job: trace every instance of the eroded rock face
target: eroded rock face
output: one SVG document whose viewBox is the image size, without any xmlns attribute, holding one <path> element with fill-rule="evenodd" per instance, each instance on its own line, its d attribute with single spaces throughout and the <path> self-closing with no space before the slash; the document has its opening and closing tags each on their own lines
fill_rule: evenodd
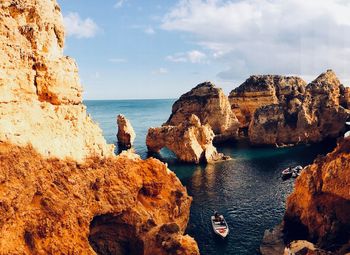
<svg viewBox="0 0 350 255">
<path fill-rule="evenodd" d="M 150 128 L 147 135 L 146 142 L 149 151 L 157 153 L 164 147 L 165 147 L 174 152 L 178 159 L 182 161 L 191 163 L 210 162 L 227 159 L 223 154 L 217 152 L 216 148 L 212 144 L 215 135 L 209 124 L 202 125 L 198 117 L 192 114 L 189 119 L 176 126 L 165 125 L 157 128 Z"/>
<path fill-rule="evenodd" d="M 86 109 L 82 104 L 82 90 L 75 61 L 68 57 L 63 56 L 64 32 L 61 13 L 56 1 L 46 0 L 20 0 L 16 1 L 1 1 L 0 6 L 0 131 L 0 142 L 7 142 L 19 145 L 32 144 L 34 148 L 44 156 L 54 156 L 62 159 L 68 157 L 82 162 L 86 157 L 94 155 L 103 156 L 112 156 L 114 149 L 112 145 L 107 145 L 102 135 L 101 131 L 86 113 Z"/>
<path fill-rule="evenodd" d="M 302 174 L 296 181 L 294 192 L 289 197 L 287 201 L 287 208 L 284 219 L 284 231 L 286 236 L 289 240 L 306 239 L 327 250 L 339 250 L 343 245 L 348 243 L 350 239 L 350 195 L 349 191 L 350 183 L 350 139 L 344 139 L 333 152 L 322 158 L 318 158 L 314 163 L 306 168 Z M 346 250 L 345 250 L 336 254 L 345 254 Z M 349 245 L 347 249 L 349 253 Z"/>
<path fill-rule="evenodd" d="M 113 146 L 107 144 L 98 126 L 87 116 L 85 107 L 82 103 L 80 85 L 76 66 L 73 60 L 62 55 L 64 35 L 60 10 L 55 0 L 13 0 L 0 2 L 0 216 L 0 254 L 108 254 L 112 253 L 125 254 L 169 254 L 167 246 L 157 242 L 156 237 L 160 234 L 177 245 L 171 247 L 174 254 L 199 254 L 197 245 L 192 238 L 183 235 L 189 216 L 191 199 L 175 175 L 160 161 L 153 159 L 143 161 L 136 155 L 130 152 L 124 152 L 116 158 Z M 170 223 L 178 226 L 178 231 L 167 236 L 161 227 Z"/>
<path fill-rule="evenodd" d="M 280 145 L 315 142 L 319 142 L 327 138 L 334 138 L 339 136 L 345 127 L 345 122 L 349 117 L 349 110 L 345 109 L 346 101 L 343 93 L 344 89 L 333 71 L 328 70 L 308 85 L 303 93 L 296 89 L 290 94 L 281 99 L 276 103 L 261 107 L 255 110 L 253 118 L 249 125 L 249 139 L 254 144 L 275 144 Z"/>
<path fill-rule="evenodd" d="M 129 120 L 123 115 L 119 115 L 117 116 L 118 134 L 117 132 L 118 143 L 121 148 L 126 148 L 128 149 L 132 147 L 135 139 L 136 138 L 136 134 Z"/>
<path fill-rule="evenodd" d="M 264 106 L 282 103 L 292 97 L 296 97 L 305 92 L 306 82 L 298 77 L 290 77 L 275 75 L 258 75 L 256 76 L 252 76 L 245 81 L 245 82 L 235 89 L 229 94 L 229 99 L 233 112 L 237 117 L 242 127 L 248 127 L 256 110 Z"/>
<path fill-rule="evenodd" d="M 158 232 L 167 240 L 177 244 L 170 247 L 174 254 L 199 254 L 197 245 L 193 239 L 188 236 L 183 236 L 189 216 L 191 200 L 183 186 L 173 172 L 169 171 L 163 163 L 155 159 L 141 160 L 138 156 L 125 153 L 119 156 L 102 160 L 98 158 L 91 158 L 80 164 L 73 161 L 64 161 L 56 159 L 45 159 L 31 147 L 18 147 L 6 144 L 0 144 L 0 249 L 2 254 L 96 254 L 112 254 L 107 251 L 117 254 L 169 254 L 167 245 L 157 242 Z M 171 223 L 177 227 L 176 233 L 171 233 L 168 238 L 162 226 Z"/>
<path fill-rule="evenodd" d="M 193 114 L 197 116 L 203 124 L 209 124 L 215 134 L 218 141 L 232 138 L 237 136 L 238 133 L 239 123 L 235 115 L 232 113 L 230 104 L 227 97 L 224 93 L 221 88 L 218 88 L 210 82 L 205 82 L 198 85 L 190 91 L 181 96 L 174 104 L 172 108 L 172 113 L 168 120 L 165 124 L 175 126 L 187 120 Z"/>
</svg>

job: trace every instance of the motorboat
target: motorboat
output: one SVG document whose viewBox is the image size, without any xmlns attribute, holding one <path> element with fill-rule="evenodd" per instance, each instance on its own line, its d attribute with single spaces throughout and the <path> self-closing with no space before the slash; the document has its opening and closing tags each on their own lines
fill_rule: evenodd
<svg viewBox="0 0 350 255">
<path fill-rule="evenodd" d="M 291 178 L 291 177 L 296 178 L 300 175 L 302 170 L 303 170 L 303 167 L 299 165 L 295 167 L 290 167 L 283 170 L 281 176 L 282 174 L 282 179 L 285 180 Z"/>
<path fill-rule="evenodd" d="M 216 211 L 215 213 L 212 217 L 211 215 L 211 220 L 212 226 L 214 233 L 222 238 L 226 238 L 229 233 L 229 228 L 227 223 L 223 215 L 219 215 Z"/>
<path fill-rule="evenodd" d="M 285 169 L 284 169 L 281 174 L 282 179 L 285 180 L 291 177 L 293 173 L 291 168 L 290 167 Z"/>
</svg>

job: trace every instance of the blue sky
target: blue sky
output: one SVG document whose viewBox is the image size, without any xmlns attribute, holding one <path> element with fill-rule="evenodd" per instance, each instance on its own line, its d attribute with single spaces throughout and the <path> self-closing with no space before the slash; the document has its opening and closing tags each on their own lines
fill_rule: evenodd
<svg viewBox="0 0 350 255">
<path fill-rule="evenodd" d="M 177 98 L 202 81 L 211 80 L 227 93 L 246 79 L 250 74 L 268 74 L 299 75 L 309 81 L 328 68 L 334 69 L 344 83 L 348 85 L 350 73 L 350 1 L 338 0 L 312 0 L 308 1 L 296 0 L 168 0 L 58 0 L 63 14 L 67 33 L 65 54 L 75 58 L 78 64 L 86 99 L 173 98 Z"/>
</svg>

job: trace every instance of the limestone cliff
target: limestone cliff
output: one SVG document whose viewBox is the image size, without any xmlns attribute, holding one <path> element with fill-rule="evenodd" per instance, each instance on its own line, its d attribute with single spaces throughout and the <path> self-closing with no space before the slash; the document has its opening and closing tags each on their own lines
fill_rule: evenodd
<svg viewBox="0 0 350 255">
<path fill-rule="evenodd" d="M 174 104 L 172 108 L 172 113 L 168 120 L 165 124 L 176 126 L 188 119 L 193 114 L 197 116 L 203 124 L 209 124 L 215 134 L 218 141 L 227 139 L 228 138 L 236 137 L 238 132 L 239 123 L 236 117 L 231 110 L 230 104 L 227 97 L 224 93 L 221 88 L 218 88 L 210 82 L 205 82 L 198 85 L 190 91 L 181 96 Z"/>
<path fill-rule="evenodd" d="M 148 254 L 199 254 L 195 241 L 188 236 L 182 236 L 188 220 L 191 199 L 173 172 L 169 171 L 163 163 L 154 159 L 142 160 L 136 155 L 124 153 L 117 157 L 112 157 L 101 160 L 101 158 L 91 158 L 80 164 L 74 161 L 42 158 L 32 147 L 18 147 L 6 144 L 0 144 L 0 254 L 123 254 L 127 255 Z M 168 230 L 166 226 L 171 223 L 176 230 Z"/>
<path fill-rule="evenodd" d="M 75 62 L 71 58 L 63 56 L 64 34 L 60 9 L 56 2 L 51 0 L 14 0 L 0 2 L 0 111 L 0 142 L 8 142 L 18 145 L 32 144 L 34 148 L 44 156 L 55 156 L 62 159 L 67 157 L 81 161 L 90 155 L 111 156 L 114 149 L 112 145 L 107 145 L 100 130 L 87 114 L 85 107 L 82 103 L 82 91 Z"/>
<path fill-rule="evenodd" d="M 199 119 L 196 115 L 191 115 L 189 119 L 176 126 L 164 125 L 161 127 L 149 129 L 146 139 L 146 143 L 149 151 L 157 153 L 164 147 L 165 147 L 174 152 L 178 159 L 181 161 L 192 163 L 197 163 L 204 162 L 208 163 L 225 159 L 229 159 L 222 154 L 217 152 L 216 148 L 212 144 L 214 137 L 214 133 L 209 125 L 210 124 L 202 125 Z"/>
<path fill-rule="evenodd" d="M 306 168 L 302 174 L 296 181 L 294 192 L 290 196 L 287 201 L 287 207 L 284 219 L 284 232 L 288 240 L 305 239 L 309 240 L 328 250 L 338 250 L 338 254 L 344 254 L 350 251 L 349 240 L 350 242 L 350 195 L 349 191 L 350 183 L 350 139 L 344 139 L 333 152 L 322 158 L 318 158 L 314 163 Z"/>
<path fill-rule="evenodd" d="M 192 238 L 183 235 L 189 216 L 191 199 L 175 175 L 163 163 L 154 159 L 142 160 L 136 155 L 129 152 L 116 157 L 113 152 L 114 147 L 107 144 L 98 126 L 87 116 L 85 107 L 82 103 L 81 90 L 76 64 L 72 59 L 63 56 L 64 34 L 60 9 L 55 0 L 11 0 L 0 2 L 0 183 L 0 254 L 182 254 L 199 254 L 198 247 Z"/>
<path fill-rule="evenodd" d="M 282 99 L 280 98 L 276 103 L 261 107 L 255 110 L 254 115 L 249 125 L 249 139 L 254 144 L 275 144 L 279 145 L 315 142 L 319 142 L 327 138 L 334 138 L 339 136 L 344 131 L 345 125 L 345 121 L 349 118 L 350 114 L 349 110 L 345 108 L 347 104 L 344 94 L 345 88 L 343 87 L 333 71 L 329 70 L 322 74 L 307 86 L 304 93 L 296 88 L 292 90 L 294 92 L 288 94 Z"/>
<path fill-rule="evenodd" d="M 242 127 L 248 127 L 255 111 L 263 106 L 278 104 L 285 101 L 290 97 L 296 97 L 305 92 L 306 82 L 297 77 L 290 77 L 275 75 L 259 75 L 255 76 L 250 76 L 245 82 L 235 89 L 229 94 L 229 99 L 233 112 L 237 117 Z"/>
</svg>

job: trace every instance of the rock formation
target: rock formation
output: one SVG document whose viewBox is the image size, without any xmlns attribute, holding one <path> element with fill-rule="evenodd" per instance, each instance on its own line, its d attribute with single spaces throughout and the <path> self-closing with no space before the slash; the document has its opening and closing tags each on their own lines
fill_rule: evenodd
<svg viewBox="0 0 350 255">
<path fill-rule="evenodd" d="M 164 147 L 165 147 L 174 152 L 178 159 L 182 161 L 191 163 L 210 162 L 226 159 L 229 159 L 222 154 L 217 152 L 216 148 L 212 144 L 214 137 L 214 133 L 209 125 L 210 124 L 202 125 L 198 117 L 192 114 L 189 119 L 176 126 L 165 125 L 157 128 L 150 128 L 147 135 L 146 142 L 149 151 L 157 153 Z"/>
<path fill-rule="evenodd" d="M 55 0 L 9 0 L 0 3 L 0 168 L 0 254 L 187 254 L 199 254 L 198 247 L 192 238 L 183 235 L 188 220 L 191 199 L 175 175 L 163 163 L 154 159 L 142 160 L 136 155 L 126 151 L 116 158 L 113 152 L 113 146 L 106 143 L 101 131 L 86 113 L 81 97 L 81 90 L 76 66 L 73 60 L 62 55 L 64 40 L 64 34 L 60 9 Z"/>
<path fill-rule="evenodd" d="M 260 75 L 256 76 L 252 76 L 229 94 L 229 99 L 233 112 L 237 117 L 240 123 L 241 127 L 248 127 L 256 110 L 264 106 L 282 103 L 286 101 L 290 97 L 296 97 L 305 92 L 306 82 L 297 77 L 289 77 L 274 75 Z"/>
<path fill-rule="evenodd" d="M 117 157 L 101 158 L 91 158 L 80 164 L 74 161 L 42 158 L 31 146 L 21 147 L 0 143 L 0 248 L 1 254 L 147 254 L 199 254 L 195 241 L 188 236 L 182 236 L 188 220 L 191 199 L 173 172 L 169 171 L 163 163 L 154 159 L 142 160 L 136 156 L 124 153 Z M 178 231 L 163 231 L 170 222 Z M 159 235 L 167 242 L 159 242 Z"/>
<path fill-rule="evenodd" d="M 345 126 L 345 122 L 350 116 L 349 111 L 342 106 L 346 106 L 346 100 L 342 93 L 345 89 L 341 84 L 333 71 L 329 70 L 322 74 L 305 88 L 305 94 L 302 90 L 292 89 L 293 93 L 288 94 L 276 103 L 261 107 L 255 110 L 254 115 L 249 125 L 249 138 L 252 144 L 275 144 L 280 145 L 315 142 L 319 142 L 327 138 L 334 138 L 339 136 L 343 131 Z"/>
<path fill-rule="evenodd" d="M 131 148 L 136 137 L 136 135 L 132 126 L 129 120 L 125 118 L 125 116 L 120 114 L 120 115 L 117 116 L 117 120 L 118 130 L 117 136 L 118 140 L 118 145 L 123 148 L 127 148 L 127 149 Z"/>
<path fill-rule="evenodd" d="M 350 251 L 349 240 L 350 242 L 350 195 L 349 191 L 350 183 L 350 139 L 344 139 L 333 152 L 322 158 L 318 158 L 312 165 L 307 167 L 302 174 L 296 181 L 294 192 L 290 196 L 287 201 L 287 207 L 284 219 L 284 229 L 285 235 L 288 240 L 306 239 L 327 250 L 338 250 L 338 254 L 344 254 Z"/>
<path fill-rule="evenodd" d="M 106 144 L 100 130 L 87 114 L 85 107 L 82 103 L 81 88 L 76 64 L 71 58 L 63 56 L 64 34 L 60 9 L 54 0 L 19 0 L 17 1 L 1 1 L 0 6 L 0 102 L 0 142 L 8 142 L 22 146 L 29 143 L 44 156 L 55 156 L 62 159 L 67 157 L 81 161 L 85 158 L 92 155 L 107 156 L 113 155 L 114 147 Z"/>
<path fill-rule="evenodd" d="M 169 125 L 176 126 L 188 119 L 193 114 L 197 116 L 203 124 L 209 124 L 216 136 L 215 140 L 219 141 L 237 137 L 239 124 L 238 120 L 232 112 L 230 104 L 227 97 L 224 93 L 221 88 L 218 88 L 210 82 L 205 82 L 198 85 L 190 91 L 181 96 L 174 104 L 172 108 L 172 113 L 165 125 Z"/>
</svg>

